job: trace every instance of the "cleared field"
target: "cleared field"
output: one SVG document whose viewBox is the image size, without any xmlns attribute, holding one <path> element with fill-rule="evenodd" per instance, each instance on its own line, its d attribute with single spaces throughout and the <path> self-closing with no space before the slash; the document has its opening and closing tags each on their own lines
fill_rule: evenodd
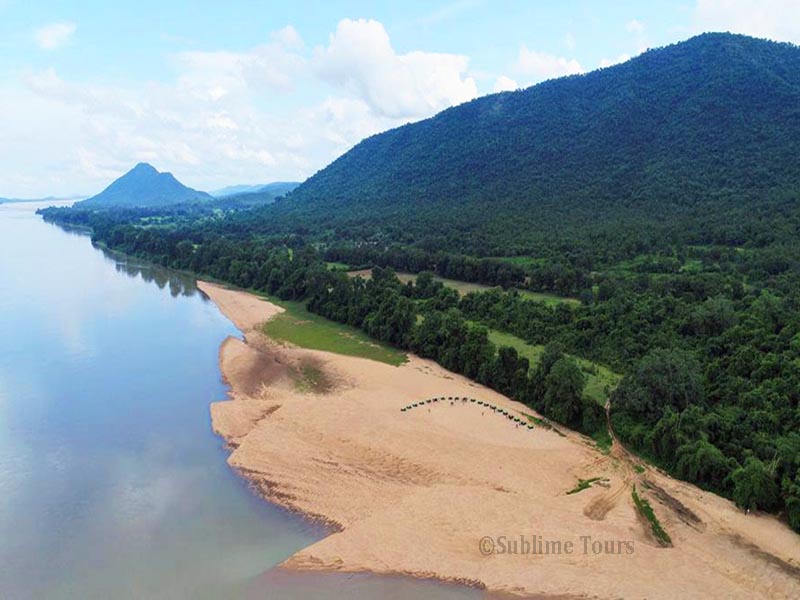
<svg viewBox="0 0 800 600">
<path fill-rule="evenodd" d="M 514 348 L 520 356 L 528 359 L 530 364 L 534 365 L 538 363 L 544 351 L 544 345 L 535 345 L 529 344 L 517 336 L 493 329 L 489 329 L 488 339 L 497 346 L 508 346 Z"/>
<path fill-rule="evenodd" d="M 525 266 L 535 264 L 539 264 L 543 263 L 547 259 L 539 258 L 535 258 L 527 256 L 500 256 L 498 257 L 492 257 L 495 259 L 504 262 L 521 266 Z"/>
<path fill-rule="evenodd" d="M 552 294 L 540 292 L 536 292 L 525 290 L 518 290 L 521 296 L 527 299 L 543 303 L 549 306 L 552 306 L 560 304 L 566 304 L 575 306 L 580 305 L 580 301 L 576 298 L 559 296 Z"/>
<path fill-rule="evenodd" d="M 350 277 L 362 277 L 367 280 L 371 278 L 372 274 L 371 269 L 362 269 L 358 270 L 351 270 L 346 273 Z"/>
<path fill-rule="evenodd" d="M 580 301 L 576 298 L 562 297 L 556 295 L 525 290 L 517 290 L 522 297 L 534 301 L 543 303 L 549 306 L 560 304 L 580 305 Z M 474 291 L 485 291 L 493 288 L 493 286 L 450 279 L 436 276 L 434 279 L 441 282 L 446 286 L 456 290 L 462 296 Z M 417 275 L 412 273 L 400 272 L 395 273 L 401 282 L 405 283 L 416 280 Z M 372 276 L 370 268 L 348 272 L 348 276 L 355 277 L 359 276 L 368 279 Z"/>
<path fill-rule="evenodd" d="M 475 291 L 484 291 L 492 288 L 491 286 L 475 283 L 466 282 L 438 277 L 433 278 L 442 282 L 445 286 L 456 290 L 462 295 Z M 396 276 L 404 283 L 416 280 L 417 274 L 399 272 Z"/>
<path fill-rule="evenodd" d="M 286 342 L 304 348 L 327 351 L 345 355 L 365 358 L 396 366 L 407 362 L 407 356 L 397 349 L 373 341 L 364 333 L 354 328 L 328 320 L 307 310 L 303 304 L 296 302 L 282 301 L 269 297 L 270 301 L 284 308 L 285 312 L 275 316 L 263 325 L 264 334 L 275 340 Z"/>
<path fill-rule="evenodd" d="M 340 262 L 330 261 L 325 263 L 329 270 L 346 271 L 350 268 L 347 264 Z"/>
<path fill-rule="evenodd" d="M 578 363 L 586 377 L 586 386 L 584 390 L 584 395 L 604 406 L 610 392 L 617 386 L 622 376 L 601 365 L 579 357 L 573 357 Z M 489 329 L 489 339 L 497 346 L 510 346 L 517 350 L 520 356 L 527 358 L 532 366 L 538 363 L 544 351 L 544 346 L 529 344 L 517 336 L 495 330 Z"/>
</svg>

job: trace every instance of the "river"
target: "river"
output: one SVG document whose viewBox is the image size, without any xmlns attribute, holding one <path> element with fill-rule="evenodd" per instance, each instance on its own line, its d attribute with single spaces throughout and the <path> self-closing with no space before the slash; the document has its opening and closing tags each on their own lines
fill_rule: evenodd
<svg viewBox="0 0 800 600">
<path fill-rule="evenodd" d="M 211 430 L 208 404 L 226 397 L 216 358 L 223 338 L 239 333 L 196 289 L 191 277 L 110 255 L 93 247 L 87 235 L 46 224 L 34 212 L 40 204 L 0 204 L 0 598 L 330 598 L 478 598 L 478 591 L 399 577 L 293 574 L 272 568 L 296 551 L 326 535 L 321 527 L 261 500 L 226 464 L 227 451 Z"/>
</svg>

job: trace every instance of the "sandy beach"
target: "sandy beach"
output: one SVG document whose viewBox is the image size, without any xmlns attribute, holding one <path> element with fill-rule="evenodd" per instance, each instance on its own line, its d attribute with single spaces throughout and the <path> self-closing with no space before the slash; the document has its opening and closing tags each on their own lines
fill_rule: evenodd
<svg viewBox="0 0 800 600">
<path fill-rule="evenodd" d="M 634 469 L 638 462 L 617 445 L 605 456 L 587 439 L 568 430 L 521 426 L 474 401 L 438 401 L 401 412 L 402 407 L 434 397 L 468 397 L 500 407 L 516 416 L 534 413 L 526 407 L 417 356 L 397 368 L 375 361 L 277 344 L 265 337 L 258 326 L 283 310 L 254 295 L 199 281 L 198 286 L 244 334 L 244 340 L 228 338 L 220 349 L 220 369 L 231 388 L 229 399 L 211 405 L 212 426 L 231 448 L 229 463 L 273 502 L 330 523 L 332 534 L 289 558 L 283 566 L 293 569 L 397 573 L 463 583 L 514 596 L 598 598 L 800 598 L 800 537 L 771 515 L 745 514 L 728 501 L 647 467 Z M 632 486 L 649 501 L 672 541 L 671 547 L 661 547 L 633 505 Z M 324 374 L 324 387 L 305 386 L 299 375 L 307 365 Z M 580 479 L 599 478 L 590 488 L 569 495 Z"/>
</svg>

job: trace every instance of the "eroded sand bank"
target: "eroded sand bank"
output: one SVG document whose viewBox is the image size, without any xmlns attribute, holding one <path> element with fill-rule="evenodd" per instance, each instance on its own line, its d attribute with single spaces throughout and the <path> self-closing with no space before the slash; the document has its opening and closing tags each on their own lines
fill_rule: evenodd
<svg viewBox="0 0 800 600">
<path fill-rule="evenodd" d="M 401 412 L 400 407 L 434 396 L 469 396 L 518 412 L 531 413 L 526 407 L 427 361 L 411 356 L 408 363 L 397 368 L 373 361 L 273 344 L 256 327 L 282 310 L 251 294 L 200 282 L 199 286 L 244 333 L 246 341 L 230 338 L 222 345 L 219 364 L 231 387 L 230 400 L 211 405 L 213 427 L 231 446 L 230 465 L 252 481 L 269 500 L 332 523 L 337 531 L 286 560 L 286 568 L 398 573 L 469 583 L 495 592 L 566 597 L 633 598 L 800 598 L 800 538 L 772 516 L 744 514 L 727 501 L 649 468 L 640 475 L 620 447 L 606 457 L 578 434 L 520 427 L 475 403 L 440 402 Z M 651 504 L 673 541 L 673 547 L 661 548 L 633 506 L 630 487 L 634 486 Z M 328 385 L 315 393 L 298 375 L 307 364 L 326 374 Z M 561 546 L 561 554 L 529 554 L 520 539 Z M 567 496 L 579 478 L 607 477 L 608 482 Z M 501 554 L 501 536 L 517 541 L 517 554 Z"/>
</svg>

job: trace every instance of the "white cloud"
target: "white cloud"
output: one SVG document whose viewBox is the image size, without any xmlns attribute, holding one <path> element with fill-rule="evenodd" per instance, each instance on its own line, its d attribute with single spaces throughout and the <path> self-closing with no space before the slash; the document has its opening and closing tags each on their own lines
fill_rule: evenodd
<svg viewBox="0 0 800 600">
<path fill-rule="evenodd" d="M 640 35 L 644 33 L 644 26 L 639 20 L 633 19 L 626 23 L 626 29 L 628 32 Z"/>
<path fill-rule="evenodd" d="M 399 119 L 416 119 L 429 116 L 449 106 L 473 99 L 477 96 L 477 87 L 473 78 L 466 75 L 469 58 L 461 55 L 416 51 L 401 55 L 394 52 L 387 32 L 380 22 L 372 20 L 344 20 L 339 23 L 326 48 L 319 48 L 315 51 L 314 62 L 315 71 L 324 80 L 340 87 L 364 101 L 373 110 L 381 116 Z"/>
<path fill-rule="evenodd" d="M 513 79 L 504 75 L 501 75 L 496 78 L 493 88 L 493 92 L 512 91 L 519 89 L 519 84 Z"/>
<path fill-rule="evenodd" d="M 362 139 L 378 131 L 387 129 L 400 123 L 400 122 L 375 113 L 365 101 L 355 98 L 329 97 L 318 106 L 304 112 L 305 117 L 311 122 L 319 124 L 319 132 L 326 143 L 332 144 L 338 154 L 345 151 Z"/>
<path fill-rule="evenodd" d="M 238 125 L 232 117 L 225 111 L 220 111 L 222 112 L 212 114 L 207 118 L 206 122 L 209 127 L 213 129 L 234 131 L 240 129 Z"/>
<path fill-rule="evenodd" d="M 796 0 L 697 0 L 694 12 L 694 27 L 696 31 L 728 31 L 781 41 L 800 43 L 800 2 Z"/>
<path fill-rule="evenodd" d="M 289 25 L 281 29 L 271 33 L 271 38 L 273 41 L 286 48 L 296 49 L 300 49 L 305 45 L 300 35 L 294 27 Z"/>
<path fill-rule="evenodd" d="M 583 73 L 584 69 L 576 59 L 570 59 L 528 49 L 524 43 L 520 48 L 516 68 L 519 73 L 533 78 L 533 83 L 562 76 Z"/>
<path fill-rule="evenodd" d="M 639 54 L 647 50 L 649 45 L 644 24 L 635 18 L 626 23 L 625 28 L 627 32 L 628 32 L 634 35 L 636 47 L 636 53 Z"/>
<path fill-rule="evenodd" d="M 74 23 L 66 22 L 59 22 L 46 25 L 38 29 L 34 33 L 34 39 L 41 49 L 48 50 L 53 50 L 63 46 L 71 39 L 77 28 Z"/>
<path fill-rule="evenodd" d="M 7 144 L 0 144 L 0 164 L 4 164 L 2 195 L 26 197 L 97 192 L 138 161 L 148 161 L 161 170 L 171 171 L 188 185 L 201 189 L 213 189 L 239 181 L 301 180 L 321 168 L 367 136 L 426 116 L 478 95 L 473 75 L 469 75 L 467 57 L 418 51 L 396 54 L 382 25 L 374 21 L 342 21 L 324 48 L 309 49 L 295 29 L 289 26 L 270 35 L 262 45 L 244 51 L 214 50 L 183 52 L 166 57 L 175 74 L 172 79 L 127 85 L 79 82 L 53 68 L 25 72 L 21 80 L 0 80 L 0 129 Z M 510 86 L 511 79 L 497 79 Z"/>
<path fill-rule="evenodd" d="M 178 68 L 182 71 L 181 84 L 194 95 L 216 101 L 229 94 L 239 92 L 250 87 L 256 88 L 266 87 L 273 91 L 290 92 L 294 90 L 296 80 L 304 73 L 306 61 L 299 52 L 304 46 L 302 39 L 293 27 L 288 26 L 271 34 L 269 43 L 257 47 L 247 52 L 215 51 L 192 51 L 179 53 L 174 59 Z"/>
<path fill-rule="evenodd" d="M 217 182 L 228 183 L 237 179 L 237 173 L 245 180 L 269 178 L 271 170 L 276 178 L 302 178 L 296 154 L 308 152 L 314 164 L 329 158 L 325 144 L 310 151 L 307 146 L 298 147 L 294 129 L 315 128 L 318 124 L 298 121 L 293 114 L 275 115 L 255 109 L 248 87 L 230 86 L 225 96 L 195 94 L 199 73 L 183 74 L 170 84 L 150 84 L 133 88 L 76 84 L 64 80 L 52 69 L 31 74 L 25 79 L 31 96 L 13 102 L 8 119 L 11 140 L 26 138 L 25 125 L 38 116 L 43 122 L 31 136 L 42 144 L 34 167 L 68 171 L 79 192 L 95 192 L 138 161 L 149 161 L 162 170 L 171 170 L 190 185 L 208 189 Z M 5 182 L 25 188 L 30 181 Z M 47 145 L 40 142 L 49 127 L 50 133 Z M 219 70 L 212 69 L 210 81 L 215 82 Z M 60 116 L 58 120 L 48 118 L 51 114 Z M 59 122 L 69 123 L 69 127 L 60 127 Z"/>
</svg>

